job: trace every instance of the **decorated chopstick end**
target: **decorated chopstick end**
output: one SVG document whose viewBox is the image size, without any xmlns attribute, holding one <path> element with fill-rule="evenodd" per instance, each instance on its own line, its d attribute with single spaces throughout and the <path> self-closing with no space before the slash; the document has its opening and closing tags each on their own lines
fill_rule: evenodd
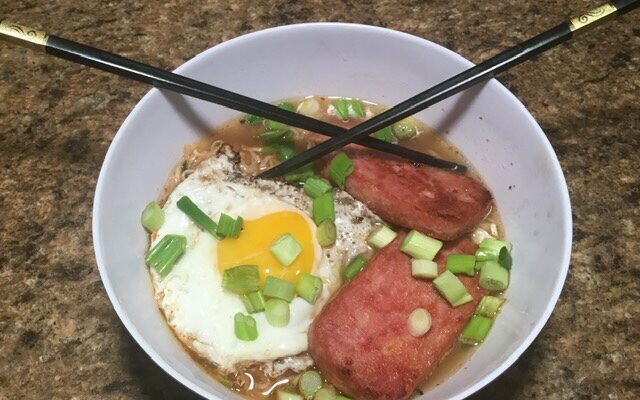
<svg viewBox="0 0 640 400">
<path fill-rule="evenodd" d="M 576 32 L 576 31 L 594 27 L 614 16 L 617 11 L 617 7 L 612 3 L 606 3 L 579 16 L 572 18 L 569 22 L 569 26 L 572 32 Z"/>
<path fill-rule="evenodd" d="M 23 45 L 27 44 L 44 49 L 44 46 L 46 46 L 49 35 L 45 32 L 17 24 L 4 20 L 0 21 L 0 38 L 7 40 L 16 42 Z"/>
</svg>

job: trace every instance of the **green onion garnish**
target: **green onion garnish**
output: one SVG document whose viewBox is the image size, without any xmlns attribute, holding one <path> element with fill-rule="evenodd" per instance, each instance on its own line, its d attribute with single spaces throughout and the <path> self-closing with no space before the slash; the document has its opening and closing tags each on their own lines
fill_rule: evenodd
<svg viewBox="0 0 640 400">
<path fill-rule="evenodd" d="M 231 233 L 226 237 L 237 238 L 238 238 L 241 232 L 243 225 L 243 219 L 240 215 L 235 219 Z"/>
<path fill-rule="evenodd" d="M 495 261 L 485 261 L 481 267 L 479 279 L 479 286 L 487 290 L 494 291 L 503 291 L 509 286 L 509 271 L 505 268 Z"/>
<path fill-rule="evenodd" d="M 286 124 L 271 120 L 267 120 L 265 124 L 267 128 L 274 130 L 275 129 L 282 129 L 287 127 L 287 125 Z M 285 110 L 293 112 L 295 111 L 295 107 L 292 103 L 284 102 L 279 104 L 278 103 L 278 107 Z"/>
<path fill-rule="evenodd" d="M 392 129 L 394 135 L 400 140 L 406 140 L 410 139 L 416 135 L 416 129 L 412 124 L 405 122 L 401 121 L 392 125 L 391 129 Z"/>
<path fill-rule="evenodd" d="M 413 257 L 420 259 L 433 260 L 437 253 L 441 248 L 443 244 L 440 240 L 434 239 L 414 230 L 411 230 L 404 239 L 401 245 L 400 250 Z"/>
<path fill-rule="evenodd" d="M 315 393 L 321 388 L 322 388 L 323 382 L 321 375 L 315 371 L 307 371 L 302 374 L 299 380 L 298 385 L 300 392 L 307 398 L 312 398 Z"/>
<path fill-rule="evenodd" d="M 476 308 L 475 313 L 486 317 L 493 318 L 497 315 L 505 300 L 501 298 L 493 296 L 483 296 L 481 300 Z"/>
<path fill-rule="evenodd" d="M 181 235 L 168 234 L 163 237 L 148 253 L 145 258 L 145 262 L 155 269 L 158 274 L 162 277 L 164 277 L 170 272 L 174 265 L 186 249 L 186 238 Z"/>
<path fill-rule="evenodd" d="M 156 232 L 160 229 L 164 222 L 164 212 L 156 202 L 152 201 L 146 206 L 142 212 L 141 217 L 141 222 L 143 226 L 147 231 L 152 232 Z"/>
<path fill-rule="evenodd" d="M 332 246 L 335 242 L 337 237 L 337 231 L 336 226 L 332 220 L 326 219 L 318 225 L 316 234 L 318 242 L 321 247 L 328 247 Z"/>
<path fill-rule="evenodd" d="M 287 267 L 292 264 L 302 251 L 302 247 L 289 232 L 279 237 L 270 247 L 270 251 L 274 256 L 283 266 Z"/>
<path fill-rule="evenodd" d="M 380 140 L 391 143 L 393 142 L 393 136 L 394 138 L 392 131 L 390 127 L 386 127 L 372 134 L 373 137 Z"/>
<path fill-rule="evenodd" d="M 485 238 L 480 244 L 476 254 L 478 261 L 498 261 L 504 268 L 510 269 L 512 265 L 512 259 L 510 252 L 512 248 L 512 244 L 508 242 L 489 238 Z"/>
<path fill-rule="evenodd" d="M 480 248 L 489 249 L 499 249 L 503 247 L 506 247 L 508 252 L 512 251 L 512 244 L 509 242 L 495 239 L 487 238 L 486 238 L 482 240 L 482 241 L 479 245 Z"/>
<path fill-rule="evenodd" d="M 235 335 L 239 340 L 246 341 L 253 341 L 257 339 L 258 333 L 255 319 L 249 315 L 245 315 L 239 312 L 234 315 L 234 329 Z"/>
<path fill-rule="evenodd" d="M 361 101 L 356 99 L 350 99 L 340 98 L 332 101 L 332 104 L 335 109 L 337 117 L 342 120 L 346 120 L 350 118 L 363 118 L 366 114 L 363 105 Z"/>
<path fill-rule="evenodd" d="M 312 214 L 314 220 L 317 226 L 324 221 L 328 220 L 333 222 L 335 218 L 335 210 L 334 206 L 333 193 L 329 191 L 313 199 L 312 208 Z"/>
<path fill-rule="evenodd" d="M 259 288 L 259 271 L 257 266 L 253 265 L 242 265 L 226 269 L 223 274 L 222 285 L 224 290 L 240 294 L 246 294 L 257 291 Z"/>
<path fill-rule="evenodd" d="M 285 301 L 277 298 L 273 298 L 266 301 L 265 306 L 265 315 L 267 320 L 269 324 L 275 327 L 283 327 L 288 325 L 290 317 L 289 304 Z"/>
<path fill-rule="evenodd" d="M 409 316 L 407 320 L 407 326 L 409 331 L 412 336 L 417 337 L 423 336 L 425 334 L 431 329 L 432 319 L 430 313 L 426 309 L 422 308 L 416 308 Z"/>
<path fill-rule="evenodd" d="M 217 226 L 216 233 L 219 236 L 225 238 L 237 238 L 239 235 L 242 227 L 243 219 L 239 217 L 235 219 L 228 215 L 223 212 L 220 216 Z"/>
<path fill-rule="evenodd" d="M 282 390 L 278 390 L 277 393 L 277 400 L 302 400 L 304 399 L 301 395 L 292 393 Z"/>
<path fill-rule="evenodd" d="M 293 298 L 295 293 L 295 288 L 294 284 L 288 281 L 272 276 L 267 276 L 263 290 L 263 294 L 268 297 L 280 299 L 290 303 Z"/>
<path fill-rule="evenodd" d="M 476 260 L 475 256 L 471 255 L 461 254 L 448 254 L 446 264 L 446 269 L 456 274 L 465 274 L 469 276 L 475 276 L 475 266 Z"/>
<path fill-rule="evenodd" d="M 347 120 L 349 117 L 348 100 L 343 98 L 339 98 L 341 99 L 336 99 L 331 102 L 331 103 L 335 109 L 336 113 L 337 116 L 342 120 Z"/>
<path fill-rule="evenodd" d="M 447 270 L 433 280 L 433 284 L 443 297 L 454 307 L 462 305 L 472 301 L 472 297 L 468 292 L 462 283 L 454 274 Z"/>
<path fill-rule="evenodd" d="M 381 225 L 374 229 L 369 235 L 366 240 L 369 245 L 375 248 L 381 249 L 385 247 L 394 240 L 397 235 L 397 233 L 385 225 Z"/>
<path fill-rule="evenodd" d="M 259 291 L 255 291 L 257 292 L 252 292 L 241 296 L 241 299 L 246 308 L 248 313 L 252 314 L 257 312 L 264 311 L 265 300 L 263 294 Z"/>
<path fill-rule="evenodd" d="M 292 183 L 298 183 L 302 184 L 310 177 L 315 176 L 314 171 L 312 163 L 310 163 L 303 166 L 284 175 L 285 181 Z"/>
<path fill-rule="evenodd" d="M 336 398 L 336 400 L 353 400 L 350 398 L 342 395 L 338 395 Z"/>
<path fill-rule="evenodd" d="M 296 155 L 296 150 L 294 145 L 290 143 L 274 143 L 262 147 L 261 152 L 263 154 L 272 154 L 277 153 L 280 157 L 282 161 L 286 161 Z"/>
<path fill-rule="evenodd" d="M 264 118 L 259 116 L 248 114 L 246 116 L 245 114 L 244 120 L 251 125 L 257 125 L 261 124 L 264 119 Z"/>
<path fill-rule="evenodd" d="M 421 259 L 411 259 L 412 271 L 412 276 L 418 278 L 433 279 L 438 276 L 438 265 L 434 261 Z"/>
<path fill-rule="evenodd" d="M 459 340 L 463 343 L 469 345 L 476 345 L 482 343 L 486 337 L 491 328 L 493 324 L 493 319 L 480 315 L 474 315 L 467 324 L 460 335 Z"/>
<path fill-rule="evenodd" d="M 336 400 L 337 398 L 335 391 L 327 387 L 323 387 L 317 391 L 314 396 L 314 400 Z"/>
<path fill-rule="evenodd" d="M 311 198 L 315 198 L 331 190 L 332 186 L 327 180 L 314 176 L 309 178 L 305 181 L 303 189 L 306 194 Z"/>
<path fill-rule="evenodd" d="M 218 239 L 223 239 L 217 233 L 217 224 L 208 216 L 187 196 L 183 196 L 178 200 L 176 204 L 178 208 L 182 211 L 198 226 L 202 229 L 208 232 Z"/>
<path fill-rule="evenodd" d="M 338 152 L 331 161 L 329 165 L 329 174 L 334 183 L 341 189 L 344 189 L 345 182 L 347 177 L 353 172 L 354 166 L 352 161 L 344 152 Z"/>
<path fill-rule="evenodd" d="M 296 286 L 296 293 L 302 298 L 311 304 L 314 304 L 322 293 L 323 288 L 323 284 L 322 279 L 316 276 L 307 273 L 303 273 L 298 277 L 298 282 Z"/>
<path fill-rule="evenodd" d="M 269 130 L 259 134 L 260 139 L 264 141 L 265 143 L 270 144 L 277 144 L 290 143 L 293 138 L 293 132 L 288 129 L 277 129 L 273 130 Z"/>
<path fill-rule="evenodd" d="M 343 272 L 343 276 L 345 280 L 349 281 L 355 277 L 364 267 L 367 261 L 361 256 L 356 256 L 347 266 Z"/>
</svg>

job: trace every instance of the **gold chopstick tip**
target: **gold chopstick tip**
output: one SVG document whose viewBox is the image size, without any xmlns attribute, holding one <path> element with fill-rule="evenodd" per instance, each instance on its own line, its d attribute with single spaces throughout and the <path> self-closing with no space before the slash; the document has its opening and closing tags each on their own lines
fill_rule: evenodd
<svg viewBox="0 0 640 400">
<path fill-rule="evenodd" d="M 46 46 L 49 35 L 46 32 L 34 29 L 7 21 L 0 21 L 0 38 L 21 42 L 22 45 L 25 42 L 39 46 Z"/>
</svg>

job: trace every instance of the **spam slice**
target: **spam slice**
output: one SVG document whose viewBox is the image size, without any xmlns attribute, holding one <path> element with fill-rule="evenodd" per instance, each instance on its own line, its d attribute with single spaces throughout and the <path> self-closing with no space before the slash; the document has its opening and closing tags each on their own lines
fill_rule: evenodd
<svg viewBox="0 0 640 400">
<path fill-rule="evenodd" d="M 309 351 L 323 375 L 345 393 L 357 399 L 405 399 L 412 395 L 416 387 L 449 351 L 474 310 L 484 291 L 477 286 L 477 278 L 459 277 L 472 296 L 474 301 L 453 309 L 437 292 L 430 281 L 422 281 L 411 276 L 410 258 L 399 250 L 400 243 L 405 235 L 401 233 L 392 243 L 377 253 L 360 274 L 345 286 L 324 308 L 314 322 L 309 332 Z M 432 328 L 423 336 L 415 338 L 408 332 L 407 319 L 411 312 L 419 306 L 428 310 L 432 317 Z M 439 270 L 443 272 L 446 255 L 451 252 L 472 254 L 476 247 L 471 241 L 465 239 L 445 246 L 437 258 Z"/>
</svg>

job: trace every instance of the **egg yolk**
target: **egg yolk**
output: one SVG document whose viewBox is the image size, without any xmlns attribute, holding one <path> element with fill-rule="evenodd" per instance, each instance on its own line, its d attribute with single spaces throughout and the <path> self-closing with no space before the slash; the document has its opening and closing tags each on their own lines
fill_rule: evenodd
<svg viewBox="0 0 640 400">
<path fill-rule="evenodd" d="M 298 276 L 303 272 L 311 273 L 315 258 L 312 232 L 308 222 L 301 214 L 291 211 L 281 211 L 261 217 L 257 219 L 244 221 L 242 231 L 237 239 L 225 239 L 218 242 L 217 252 L 218 267 L 222 275 L 224 270 L 241 265 L 257 265 L 260 272 L 261 286 L 265 283 L 266 276 L 271 275 L 297 284 Z M 287 233 L 291 234 L 302 247 L 302 251 L 291 265 L 286 267 L 281 264 L 270 251 L 270 246 L 280 237 Z"/>
</svg>

